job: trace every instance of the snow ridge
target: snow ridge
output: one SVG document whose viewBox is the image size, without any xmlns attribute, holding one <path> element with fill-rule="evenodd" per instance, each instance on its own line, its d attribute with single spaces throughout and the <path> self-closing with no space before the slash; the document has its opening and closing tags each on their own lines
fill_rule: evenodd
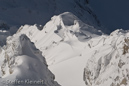
<svg viewBox="0 0 129 86">
<path fill-rule="evenodd" d="M 81 42 L 85 41 L 83 42 L 90 40 L 90 39 L 98 36 L 102 34 L 102 32 L 98 30 L 97 31 L 94 27 L 84 23 L 76 17 L 76 16 L 69 12 L 64 12 L 66 13 L 63 13 L 57 16 L 52 17 L 52 19 L 41 29 L 43 30 L 39 30 L 37 26 L 36 25 L 32 26 L 27 25 L 23 26 L 19 29 L 17 33 L 25 34 L 29 37 L 31 41 L 35 43 L 36 47 L 41 50 L 45 54 L 43 55 L 48 56 L 47 51 L 48 53 L 48 50 L 55 46 L 60 46 L 60 44 L 64 43 L 69 46 L 71 46 L 71 43 L 73 43 L 77 41 L 77 42 Z M 49 62 L 47 61 L 48 62 L 48 65 L 51 65 L 49 64 L 50 60 Z M 46 56 L 46 61 L 47 59 L 48 60 L 49 56 L 48 59 Z M 55 60 L 52 60 L 52 64 L 53 62 Z M 62 58 L 61 62 L 63 60 Z M 65 59 L 67 58 L 66 56 Z M 58 49 L 57 51 L 59 51 Z"/>
<path fill-rule="evenodd" d="M 41 51 L 38 50 L 33 43 L 31 43 L 29 39 L 26 35 L 22 34 L 16 34 L 7 38 L 7 42 L 5 46 L 2 48 L 1 49 L 0 55 L 1 59 L 0 61 L 1 63 L 1 76 L 0 81 L 1 81 L 0 85 L 4 85 L 15 86 L 19 85 L 20 86 L 25 86 L 23 85 L 31 86 L 31 84 L 30 83 L 26 83 L 25 80 L 39 81 L 39 80 L 43 82 L 39 84 L 41 85 L 44 86 L 59 86 L 59 84 L 56 84 L 58 83 L 54 81 L 54 75 L 48 70 L 47 65 L 47 64 L 44 57 L 42 55 Z M 18 80 L 22 80 L 23 82 L 19 84 L 17 83 L 8 83 L 7 80 L 13 81 Z M 40 85 L 38 84 L 33 83 L 33 85 L 38 86 Z"/>
<path fill-rule="evenodd" d="M 129 66 L 128 60 L 129 52 L 128 54 L 129 44 L 129 31 L 125 31 L 121 29 L 120 29 L 111 33 L 110 36 L 104 36 L 100 39 L 98 39 L 98 43 L 94 45 L 93 44 L 89 45 L 93 48 L 95 47 L 94 53 L 93 53 L 92 57 L 90 57 L 84 70 L 84 80 L 86 84 L 86 85 L 91 86 L 128 86 L 129 84 L 129 70 L 128 66 Z M 96 41 L 91 41 L 94 42 Z"/>
<path fill-rule="evenodd" d="M 87 42 L 93 38 L 100 37 L 98 36 L 102 35 L 102 32 L 94 28 L 94 27 L 84 23 L 78 18 L 73 14 L 69 12 L 65 12 L 57 16 L 52 17 L 51 19 L 44 27 L 36 25 L 36 24 L 32 26 L 30 25 L 25 25 L 20 27 L 16 34 L 26 34 L 26 35 L 31 41 L 35 43 L 36 47 L 41 51 L 43 52 L 42 54 L 46 59 L 49 69 L 53 72 L 56 77 L 55 79 L 63 86 L 74 86 L 76 85 L 81 86 L 85 86 L 85 84 L 82 77 L 83 77 L 83 69 L 85 66 L 87 59 L 85 53 L 86 52 L 90 49 Z M 65 76 L 67 75 L 71 75 L 71 77 Z M 74 75 L 73 73 L 74 70 Z M 73 64 L 73 68 L 72 66 Z"/>
</svg>

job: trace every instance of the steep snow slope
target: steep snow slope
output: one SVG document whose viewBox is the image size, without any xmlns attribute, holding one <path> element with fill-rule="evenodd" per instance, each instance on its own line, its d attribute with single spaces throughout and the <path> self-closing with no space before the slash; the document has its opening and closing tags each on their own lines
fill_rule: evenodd
<svg viewBox="0 0 129 86">
<path fill-rule="evenodd" d="M 49 69 L 54 73 L 56 77 L 56 81 L 62 85 L 63 86 L 85 86 L 85 84 L 83 80 L 83 73 L 85 65 L 87 60 L 84 50 L 85 49 L 87 53 L 89 52 L 88 56 L 91 53 L 87 50 L 90 48 L 87 43 L 87 41 L 102 34 L 101 31 L 95 29 L 94 27 L 84 23 L 71 13 L 67 12 L 64 13 L 57 16 L 52 17 L 51 21 L 48 22 L 44 27 L 35 25 L 33 26 L 26 25 L 21 27 L 18 31 L 17 33 L 25 34 L 35 43 L 36 47 L 42 51 L 43 57 L 44 55 L 49 66 Z"/>
<path fill-rule="evenodd" d="M 87 62 L 87 64 L 84 70 L 84 80 L 87 85 L 88 86 L 129 86 L 129 55 L 128 51 L 129 47 L 129 31 L 124 31 L 120 29 L 121 30 L 117 30 L 111 33 L 110 36 L 106 36 L 100 37 L 97 39 L 93 39 L 89 41 L 90 46 L 94 49 L 94 52 Z"/>
<path fill-rule="evenodd" d="M 59 86 L 54 80 L 54 75 L 48 70 L 47 65 L 47 64 L 44 57 L 43 57 L 41 52 L 37 49 L 35 48 L 34 44 L 30 42 L 29 38 L 26 35 L 16 34 L 7 38 L 7 45 L 6 45 L 2 48 L 0 48 L 0 67 L 0 85 L 3 86 L 23 86 L 25 85 L 30 86 L 32 85 L 37 86 L 41 85 L 42 86 Z M 35 81 L 40 81 L 37 83 L 35 83 Z M 20 83 L 18 82 L 19 80 L 20 82 Z M 31 81 L 33 82 L 30 82 Z"/>
<path fill-rule="evenodd" d="M 52 16 L 62 14 L 60 13 L 67 12 L 71 12 L 75 15 L 77 16 L 83 21 L 88 24 L 95 26 L 100 26 L 100 24 L 96 16 L 89 7 L 86 0 L 0 0 L 0 22 L 4 22 L 6 24 L 10 26 L 14 25 L 15 26 L 20 26 L 26 24 L 39 24 L 44 25 L 50 20 Z"/>
<path fill-rule="evenodd" d="M 74 45 L 75 45 L 81 42 L 83 42 L 87 41 L 92 38 L 98 36 L 102 34 L 102 32 L 98 30 L 97 30 L 92 26 L 87 25 L 89 24 L 85 24 L 75 16 L 72 13 L 66 12 L 62 14 L 61 14 L 58 16 L 56 16 L 52 17 L 51 21 L 46 24 L 42 30 L 38 30 L 42 28 L 43 27 L 38 26 L 38 28 L 36 25 L 32 26 L 27 25 L 23 26 L 19 29 L 17 33 L 20 33 L 25 34 L 35 43 L 37 48 L 44 52 L 45 55 L 46 56 L 47 54 L 46 60 L 50 60 L 50 61 L 46 61 L 49 63 L 53 57 L 56 55 L 52 55 L 47 51 L 52 50 L 50 51 L 52 52 L 53 47 L 54 49 L 53 53 L 56 48 L 58 51 L 65 50 L 63 49 L 58 49 L 57 48 L 57 47 L 62 46 L 62 48 L 63 48 L 63 45 L 66 45 L 65 49 L 70 48 L 70 49 L 67 50 L 73 51 L 72 47 L 69 46 Z M 69 57 L 65 56 L 64 59 L 69 58 Z M 53 60 L 52 61 L 50 64 L 52 64 L 53 62 Z M 47 53 L 44 51 L 46 51 L 49 53 Z M 79 51 L 78 49 L 75 50 Z M 64 53 L 61 54 L 64 55 Z M 54 62 L 55 63 L 57 63 L 58 62 Z M 70 52 L 73 53 L 75 52 Z M 63 56 L 62 59 L 63 61 Z M 57 52 L 56 54 L 58 54 Z M 67 52 L 66 53 L 67 55 Z M 61 62 L 61 59 L 60 60 Z"/>
</svg>

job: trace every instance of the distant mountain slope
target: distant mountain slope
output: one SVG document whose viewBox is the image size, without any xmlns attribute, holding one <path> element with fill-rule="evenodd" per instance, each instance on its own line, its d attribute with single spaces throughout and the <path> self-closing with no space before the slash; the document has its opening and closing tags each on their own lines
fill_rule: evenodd
<svg viewBox="0 0 129 86">
<path fill-rule="evenodd" d="M 129 0 L 89 0 L 89 3 L 90 5 L 93 9 L 95 13 L 101 22 L 101 24 L 105 26 L 107 28 L 108 28 L 109 33 L 110 33 L 115 30 L 119 28 L 121 28 L 125 30 L 128 30 L 129 28 L 129 22 L 128 24 L 129 20 L 129 15 L 128 17 L 129 13 L 129 10 L 128 12 L 129 6 Z"/>
<path fill-rule="evenodd" d="M 83 0 L 0 0 L 0 20 L 1 24 L 3 22 L 9 25 L 10 26 L 14 25 L 15 26 L 20 26 L 26 24 L 31 24 L 31 25 L 35 24 L 39 24 L 44 25 L 50 20 L 52 16 L 62 14 L 60 13 L 67 12 L 71 12 L 78 17 L 84 22 L 91 25 L 96 27 L 99 26 L 100 26 L 100 24 L 96 16 L 88 6 L 87 3 L 87 1 Z"/>
<path fill-rule="evenodd" d="M 7 38 L 7 45 L 6 45 L 2 48 L 0 48 L 0 81 L 0 85 L 3 86 L 5 85 L 10 86 L 32 86 L 30 85 L 38 86 L 61 86 L 54 81 L 54 76 L 49 70 L 48 71 L 47 64 L 44 57 L 40 54 L 43 54 L 39 50 L 35 48 L 34 44 L 30 42 L 29 38 L 25 35 L 16 34 Z"/>
</svg>

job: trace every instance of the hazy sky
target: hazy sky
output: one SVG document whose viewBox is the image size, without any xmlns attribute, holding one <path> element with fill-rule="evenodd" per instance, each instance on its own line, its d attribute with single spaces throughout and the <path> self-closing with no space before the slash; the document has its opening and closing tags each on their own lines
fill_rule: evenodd
<svg viewBox="0 0 129 86">
<path fill-rule="evenodd" d="M 104 26 L 111 30 L 111 31 L 117 29 L 122 29 L 120 28 L 125 29 L 129 29 L 129 0 L 90 0 L 90 4 L 92 8 L 98 17 L 98 18 Z"/>
</svg>

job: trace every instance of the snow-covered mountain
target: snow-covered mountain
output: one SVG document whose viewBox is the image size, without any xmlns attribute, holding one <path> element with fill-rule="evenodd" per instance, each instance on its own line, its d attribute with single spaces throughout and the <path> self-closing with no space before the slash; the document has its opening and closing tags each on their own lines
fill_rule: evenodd
<svg viewBox="0 0 129 86">
<path fill-rule="evenodd" d="M 129 31 L 117 30 L 113 32 L 109 35 L 105 35 L 100 31 L 95 29 L 94 27 L 84 23 L 81 21 L 75 16 L 71 13 L 67 12 L 56 16 L 52 17 L 51 21 L 48 22 L 44 27 L 35 25 L 33 26 L 26 25 L 21 27 L 18 31 L 17 33 L 24 34 L 26 34 L 35 44 L 37 48 L 44 52 L 42 55 L 45 56 L 47 62 L 49 66 L 49 69 L 54 73 L 56 77 L 55 79 L 63 86 L 111 86 L 115 85 L 122 86 L 127 86 L 128 84 L 128 53 L 128 37 Z M 84 79 L 85 83 L 83 81 Z"/>
<path fill-rule="evenodd" d="M 32 41 L 36 44 L 36 47 L 45 53 L 46 50 L 47 52 L 49 53 L 45 55 L 46 59 L 47 60 L 51 58 L 52 59 L 52 57 L 50 57 L 55 55 L 51 55 L 50 56 L 50 52 L 48 52 L 53 47 L 57 48 L 57 46 L 62 46 L 62 42 L 64 47 L 64 43 L 69 49 L 69 45 L 76 44 L 76 42 L 84 42 L 90 40 L 90 39 L 103 34 L 102 33 L 100 30 L 96 30 L 93 26 L 89 26 L 89 25 L 84 23 L 80 20 L 74 15 L 72 13 L 66 12 L 64 13 L 57 16 L 52 17 L 52 18 L 44 27 L 40 26 L 35 26 L 37 25 L 31 26 L 27 25 L 20 27 L 20 28 L 17 33 L 26 34 L 31 40 Z M 69 58 L 67 56 L 63 58 L 59 60 L 62 60 Z M 48 62 L 49 65 L 53 63 L 57 63 L 56 61 L 52 60 L 53 61 L 49 64 Z M 57 51 L 60 51 L 57 54 L 61 51 L 57 49 Z M 71 46 L 70 49 L 71 50 L 72 50 Z M 53 52 L 56 50 L 52 50 Z M 54 52 L 53 54 L 55 54 Z M 67 55 L 67 52 L 66 53 Z M 55 57 L 53 58 L 54 59 Z"/>
<path fill-rule="evenodd" d="M 0 0 L 0 47 L 0 86 L 6 85 L 9 86 L 25 86 L 23 85 L 31 86 L 31 83 L 37 80 L 40 84 L 33 83 L 35 86 L 39 86 L 41 83 L 41 86 L 102 86 L 128 86 L 129 80 L 128 56 L 129 42 L 129 31 L 125 31 L 121 29 L 116 30 L 109 35 L 106 35 L 98 29 L 100 25 L 100 24 L 95 14 L 93 13 L 88 4 L 89 0 L 37 0 L 39 1 L 33 0 Z M 16 26 L 24 25 L 19 28 L 15 34 Z M 19 79 L 22 83 L 17 84 Z M 35 25 L 29 25 L 33 23 Z M 32 81 L 29 83 L 30 79 Z"/>
<path fill-rule="evenodd" d="M 29 24 L 31 25 L 35 24 L 44 25 L 50 20 L 52 16 L 62 14 L 60 13 L 67 12 L 71 12 L 82 20 L 82 21 L 95 27 L 100 26 L 100 22 L 98 21 L 97 17 L 92 11 L 87 4 L 88 4 L 88 1 L 86 0 L 37 0 L 39 1 L 35 0 L 0 0 L 0 23 L 4 23 L 8 25 L 9 26 L 20 26 L 25 24 Z"/>
<path fill-rule="evenodd" d="M 85 48 L 85 46 L 88 46 L 87 42 L 89 40 L 95 37 L 102 35 L 102 32 L 98 30 L 97 31 L 94 27 L 84 23 L 74 15 L 72 13 L 66 12 L 57 16 L 52 17 L 52 18 L 44 27 L 35 25 L 33 26 L 26 25 L 21 27 L 20 28 L 17 33 L 20 34 L 25 34 L 29 37 L 31 41 L 35 43 L 36 47 L 42 51 L 43 52 L 42 55 L 45 56 L 47 62 L 49 66 L 49 69 L 54 73 L 56 77 L 56 81 L 57 81 L 63 86 L 85 86 L 85 84 L 83 80 L 83 70 L 85 66 L 87 60 L 86 59 L 88 58 L 83 57 L 81 53 L 82 53 Z M 73 71 L 75 70 L 74 74 L 73 75 Z M 79 77 L 75 79 L 74 77 Z M 90 47 L 86 48 L 88 49 Z M 70 77 L 68 76 L 71 75 Z M 79 71 L 76 71 L 77 70 Z"/>
<path fill-rule="evenodd" d="M 47 64 L 48 64 L 49 69 L 57 76 L 56 80 L 58 80 L 61 85 L 66 86 L 70 86 L 81 85 L 85 86 L 85 84 L 82 77 L 83 77 L 83 69 L 85 66 L 86 61 L 84 57 L 82 59 L 78 58 L 74 61 L 73 65 L 78 65 L 78 62 L 75 61 L 80 61 L 79 63 L 84 60 L 83 65 L 82 64 L 80 65 L 76 68 L 73 70 L 80 70 L 73 73 L 78 75 L 74 76 L 73 74 L 71 77 L 72 78 L 64 77 L 64 75 L 66 76 L 68 72 L 64 70 L 70 69 L 72 70 L 68 70 L 70 75 L 72 73 L 73 69 L 70 68 L 72 64 L 71 65 L 71 60 L 73 62 L 74 57 L 80 57 L 81 53 L 84 48 L 86 42 L 91 39 L 98 36 L 102 35 L 101 31 L 94 28 L 94 27 L 84 23 L 78 18 L 73 14 L 69 12 L 65 12 L 57 16 L 52 17 L 50 21 L 44 26 L 35 24 L 34 26 L 27 25 L 23 26 L 20 27 L 16 34 L 7 38 L 7 41 L 5 46 L 1 47 L 1 51 L 0 55 L 1 59 L 0 61 L 1 71 L 1 79 L 0 77 L 1 82 L 7 80 L 7 79 L 11 80 L 22 79 L 22 80 L 29 79 L 37 80 L 41 79 L 45 81 L 44 85 L 49 86 L 60 86 L 55 82 L 54 81 L 54 76 L 47 68 Z M 30 42 L 30 40 L 33 42 L 40 51 L 36 49 L 34 45 Z M 63 63 L 61 62 L 65 62 L 62 66 L 58 63 Z M 74 81 L 74 77 L 79 77 L 75 80 Z M 4 83 L 0 83 L 2 85 L 6 84 Z M 69 80 L 73 78 L 73 81 Z M 45 58 L 47 62 L 46 64 L 45 60 Z M 58 69 L 57 65 L 58 66 L 60 67 Z M 44 57 L 42 57 L 43 54 Z M 70 61 L 70 62 L 66 62 L 68 61 Z M 71 83 L 68 82 L 71 81 Z M 25 34 L 27 35 L 22 35 Z M 63 65 L 66 64 L 68 65 Z M 75 81 L 77 80 L 78 82 Z M 41 54 L 42 51 L 42 55 Z"/>
<path fill-rule="evenodd" d="M 87 86 L 128 86 L 129 84 L 129 67 L 128 69 L 129 63 L 129 55 L 128 51 L 129 47 L 129 31 L 124 31 L 121 29 L 113 32 L 108 36 L 103 36 L 96 39 L 93 39 L 88 42 L 93 50 L 93 54 L 92 55 L 87 62 L 87 64 L 84 70 L 84 80 Z"/>
<path fill-rule="evenodd" d="M 54 75 L 47 69 L 47 65 L 46 64 L 53 67 L 48 69 L 54 70 L 52 68 L 56 68 L 55 64 L 60 63 L 69 59 L 73 58 L 73 56 L 80 56 L 80 50 L 82 50 L 85 44 L 84 43 L 94 37 L 101 35 L 103 33 L 99 30 L 96 30 L 100 27 L 100 23 L 97 18 L 97 17 L 92 11 L 88 5 L 88 1 L 82 0 L 37 0 L 39 1 L 33 0 L 0 0 L 0 27 L 2 36 L 1 37 L 2 39 L 0 40 L 2 44 L 0 56 L 1 58 L 0 62 L 1 70 L 1 76 L 0 81 L 1 81 L 0 85 L 4 85 L 6 84 L 1 82 L 5 81 L 5 83 L 7 79 L 12 80 L 21 79 L 25 80 L 26 78 L 29 79 L 37 80 L 42 79 L 45 81 L 44 85 L 47 86 L 60 86 L 55 82 L 54 81 Z M 71 82 L 72 84 L 65 82 L 59 82 L 63 85 L 77 85 L 81 84 L 85 85 L 82 79 L 83 75 L 80 73 L 84 71 L 80 69 L 84 69 L 84 65 L 79 69 L 80 71 L 75 73 L 80 78 L 76 79 L 80 81 L 73 84 L 74 80 Z M 55 79 L 60 81 L 67 79 L 68 77 L 61 79 L 65 74 L 60 76 L 57 72 L 51 71 L 56 74 L 57 78 Z M 40 51 L 39 51 L 30 43 L 29 39 L 33 42 Z M 65 73 L 66 68 L 61 69 L 62 65 L 58 70 L 59 70 L 63 73 Z M 21 26 L 15 35 L 15 30 L 17 26 Z M 82 47 L 76 47 L 76 45 L 82 45 Z M 36 24 L 34 26 L 30 26 L 30 24 Z M 29 25 L 22 26 L 20 25 L 25 25 L 23 24 L 29 24 Z M 73 79 L 73 74 L 72 77 L 67 80 Z M 40 56 L 42 51 L 42 55 L 45 57 Z M 28 36 L 23 35 L 21 34 L 25 34 Z M 60 52 L 62 51 L 67 51 L 65 52 Z M 7 41 L 6 43 L 6 39 L 7 37 Z M 47 63 L 45 61 L 46 58 Z M 14 34 L 13 36 L 10 35 Z M 68 66 L 67 64 L 65 67 Z M 53 15 L 58 15 L 56 16 Z M 96 27 L 97 29 L 94 28 Z"/>
<path fill-rule="evenodd" d="M 51 20 L 51 17 L 55 16 L 53 15 L 58 15 L 64 12 L 70 12 L 74 14 L 76 16 L 82 21 L 87 24 L 92 25 L 92 26 L 97 28 L 98 29 L 102 29 L 98 26 L 101 26 L 99 21 L 94 13 L 90 8 L 88 4 L 88 0 L 53 0 L 18 0 L 0 0 L 0 30 L 7 30 L 5 31 L 0 31 L 0 38 L 3 38 L 1 39 L 0 40 L 0 44 L 1 46 L 5 45 L 6 40 L 7 36 L 11 36 L 11 35 L 15 34 L 19 27 L 22 25 L 28 24 L 31 25 L 35 24 L 44 26 L 47 22 Z M 8 35 L 6 34 L 7 32 L 8 34 Z M 4 34 L 6 35 L 3 35 Z"/>
<path fill-rule="evenodd" d="M 7 40 L 6 46 L 0 48 L 0 78 L 0 86 L 25 86 L 23 85 L 30 86 L 32 85 L 37 86 L 61 86 L 56 82 L 54 81 L 54 77 L 55 77 L 49 70 L 45 59 L 42 55 L 42 52 L 37 49 L 36 48 L 35 46 L 26 35 L 22 34 L 15 34 L 15 35 L 8 37 Z"/>
</svg>

